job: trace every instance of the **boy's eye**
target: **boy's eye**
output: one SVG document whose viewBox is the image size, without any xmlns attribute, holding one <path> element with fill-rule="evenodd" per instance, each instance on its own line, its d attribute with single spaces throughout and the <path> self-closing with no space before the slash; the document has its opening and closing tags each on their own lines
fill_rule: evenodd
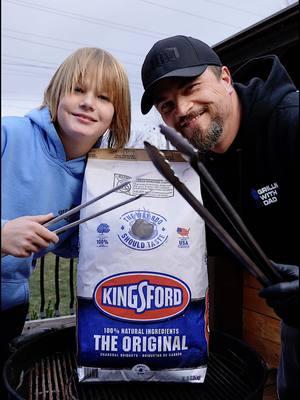
<svg viewBox="0 0 300 400">
<path fill-rule="evenodd" d="M 74 88 L 74 92 L 81 93 L 83 92 L 83 89 L 81 87 L 77 86 Z"/>
<path fill-rule="evenodd" d="M 108 96 L 104 94 L 102 94 L 97 97 L 102 100 L 107 101 L 109 102 L 110 100 Z"/>
</svg>

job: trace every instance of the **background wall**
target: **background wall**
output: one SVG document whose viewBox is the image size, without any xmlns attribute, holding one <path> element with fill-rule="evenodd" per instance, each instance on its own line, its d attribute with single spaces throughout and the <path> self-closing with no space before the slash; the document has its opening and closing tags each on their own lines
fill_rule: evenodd
<svg viewBox="0 0 300 400">
<path fill-rule="evenodd" d="M 62 61 L 72 52 L 80 47 L 102 47 L 110 52 L 123 63 L 129 76 L 132 98 L 132 139 L 130 143 L 139 146 L 145 138 L 163 147 L 165 144 L 159 134 L 157 126 L 161 119 L 154 109 L 145 117 L 140 112 L 140 101 L 143 91 L 140 75 L 140 69 L 145 56 L 148 51 L 156 41 L 168 36 L 183 34 L 197 37 L 210 45 L 214 45 L 297 1 L 290 0 L 253 0 L 249 1 L 231 0 L 192 0 L 183 2 L 179 0 L 108 0 L 37 0 L 2 0 L 2 115 L 23 115 L 28 111 L 41 103 L 44 90 L 53 74 Z"/>
</svg>

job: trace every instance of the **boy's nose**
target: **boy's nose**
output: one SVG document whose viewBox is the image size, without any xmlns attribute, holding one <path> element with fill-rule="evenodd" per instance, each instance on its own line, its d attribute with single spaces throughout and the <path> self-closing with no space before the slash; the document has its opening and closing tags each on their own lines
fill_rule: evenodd
<svg viewBox="0 0 300 400">
<path fill-rule="evenodd" d="M 83 97 L 81 101 L 80 106 L 86 109 L 94 109 L 95 107 L 95 98 L 93 94 L 91 93 L 86 93 Z"/>
</svg>

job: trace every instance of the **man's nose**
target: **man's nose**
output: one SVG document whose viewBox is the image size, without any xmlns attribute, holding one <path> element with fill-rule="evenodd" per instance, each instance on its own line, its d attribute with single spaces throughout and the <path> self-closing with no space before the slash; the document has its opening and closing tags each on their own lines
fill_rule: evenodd
<svg viewBox="0 0 300 400">
<path fill-rule="evenodd" d="M 176 98 L 175 111 L 177 117 L 181 117 L 187 115 L 191 109 L 192 107 L 192 103 L 188 99 L 181 97 Z"/>
</svg>

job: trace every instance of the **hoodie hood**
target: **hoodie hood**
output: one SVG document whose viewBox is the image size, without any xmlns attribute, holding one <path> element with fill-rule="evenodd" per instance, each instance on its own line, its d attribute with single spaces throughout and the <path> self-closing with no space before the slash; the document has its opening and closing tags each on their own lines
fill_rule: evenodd
<svg viewBox="0 0 300 400">
<path fill-rule="evenodd" d="M 26 114 L 26 118 L 27 117 L 36 125 L 40 128 L 42 136 L 45 142 L 45 144 L 50 155 L 62 161 L 66 161 L 66 156 L 63 145 L 53 123 L 51 119 L 51 116 L 48 108 L 43 108 L 41 109 L 35 109 Z"/>
<path fill-rule="evenodd" d="M 49 109 L 47 107 L 40 109 L 35 109 L 26 114 L 26 117 L 30 119 L 33 124 L 38 132 L 42 146 L 45 152 L 52 160 L 52 161 L 61 165 L 71 173 L 74 174 L 82 174 L 83 172 L 84 163 L 82 162 L 87 158 L 84 156 L 80 157 L 67 161 L 66 155 L 63 144 L 58 134 L 52 121 L 51 115 Z"/>
<path fill-rule="evenodd" d="M 244 114 L 249 120 L 254 113 L 256 117 L 268 118 L 270 113 L 272 113 L 274 109 L 282 100 L 287 94 L 296 90 L 295 86 L 286 70 L 275 54 L 262 57 L 254 58 L 242 65 L 233 75 L 234 86 L 241 101 Z"/>
</svg>

